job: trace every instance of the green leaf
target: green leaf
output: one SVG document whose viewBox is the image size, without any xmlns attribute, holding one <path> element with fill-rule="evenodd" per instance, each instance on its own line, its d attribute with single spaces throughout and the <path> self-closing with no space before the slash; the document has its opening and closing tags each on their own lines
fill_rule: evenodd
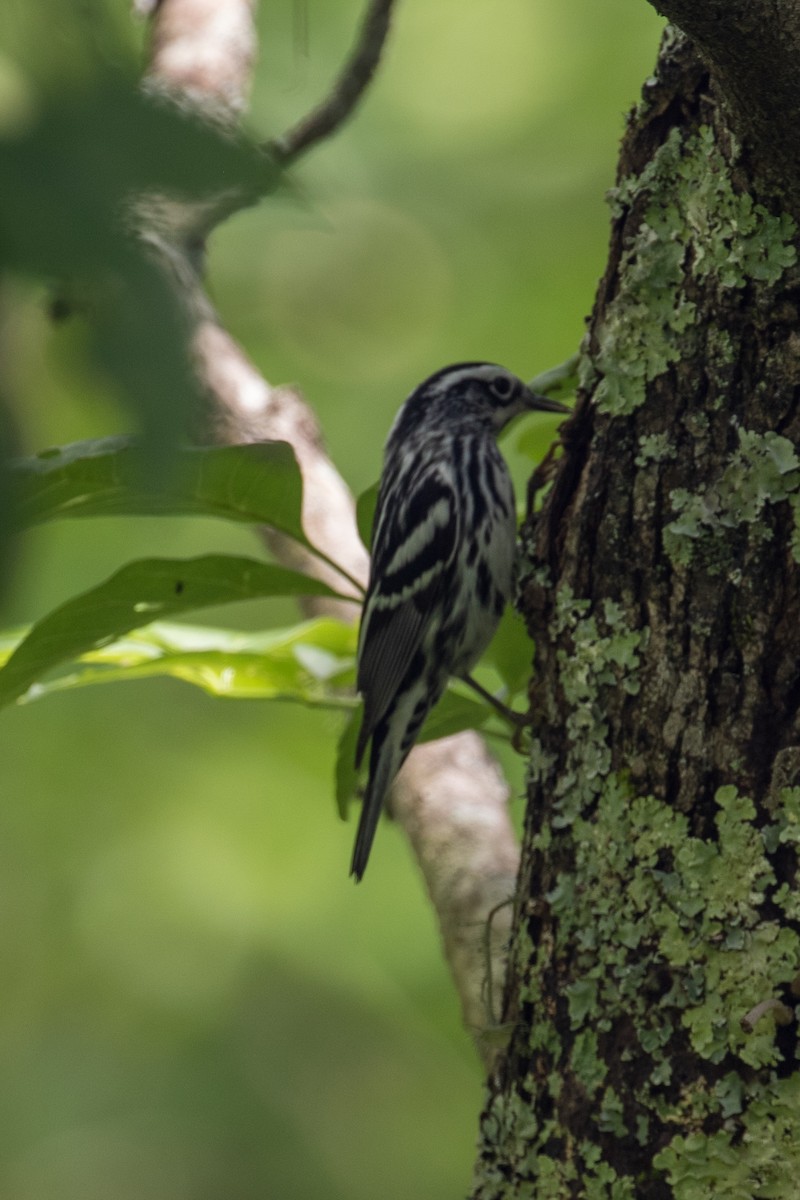
<svg viewBox="0 0 800 1200">
<path fill-rule="evenodd" d="M 84 654 L 73 671 L 37 686 L 24 697 L 26 701 L 61 690 L 104 683 L 156 677 L 173 677 L 220 698 L 294 701 L 317 707 L 350 709 L 356 704 L 352 695 L 354 643 L 350 627 L 331 618 L 321 618 L 278 631 L 249 633 L 159 621 L 103 648 Z"/>
<path fill-rule="evenodd" d="M 338 741 L 335 768 L 335 794 L 338 813 L 343 820 L 347 819 L 349 804 L 356 791 L 359 773 L 355 765 L 355 754 L 357 741 L 363 715 L 363 708 L 361 704 L 350 714 Z"/>
<path fill-rule="evenodd" d="M 579 384 L 580 376 L 580 353 L 575 353 L 561 363 L 539 374 L 528 382 L 529 389 L 537 393 L 543 393 L 552 398 L 564 401 L 574 394 Z"/>
<path fill-rule="evenodd" d="M 17 524 L 23 528 L 56 518 L 137 515 L 178 515 L 205 516 L 266 525 L 296 540 L 338 571 L 361 593 L 364 589 L 337 564 L 308 541 L 302 526 L 302 478 L 292 448 L 284 442 L 253 443 L 239 446 L 185 448 L 177 453 L 176 469 L 160 482 L 145 479 L 141 470 L 141 447 L 126 438 L 108 438 L 75 443 L 45 451 L 35 457 L 14 462 L 9 471 L 9 490 Z"/>
<path fill-rule="evenodd" d="M 283 442 L 266 442 L 238 446 L 183 448 L 178 454 L 178 468 L 174 476 L 152 486 L 143 486 L 140 468 L 141 448 L 125 438 L 107 438 L 69 444 L 11 464 L 10 483 L 19 525 L 26 527 L 54 518 L 160 514 L 209 516 L 238 521 L 266 524 L 309 546 L 301 524 L 302 480 L 291 446 Z"/>
<path fill-rule="evenodd" d="M 376 482 L 361 493 L 356 502 L 356 515 L 358 531 L 363 543 L 369 549 L 371 545 L 374 518 L 380 483 Z"/>
<path fill-rule="evenodd" d="M 300 702 L 307 705 L 351 709 L 356 703 L 352 695 L 355 642 L 350 626 L 330 618 L 319 618 L 284 630 L 253 633 L 158 621 L 121 639 L 82 655 L 69 673 L 33 686 L 24 697 L 24 703 L 59 691 L 105 683 L 157 677 L 172 677 L 191 684 L 216 697 L 243 699 L 280 699 Z M 28 630 L 0 635 L 0 662 L 8 658 Z"/>
<path fill-rule="evenodd" d="M 534 646 L 527 632 L 523 619 L 512 606 L 507 604 L 497 630 L 483 660 L 494 667 L 508 690 L 509 699 L 526 687 L 531 674 Z"/>
<path fill-rule="evenodd" d="M 167 617 L 201 607 L 245 599 L 302 594 L 335 595 L 328 586 L 296 572 L 248 558 L 218 555 L 186 560 L 154 559 L 131 562 L 97 587 L 66 602 L 36 623 L 0 670 L 0 706 L 14 700 L 55 667 L 111 642 L 159 617 Z"/>
<path fill-rule="evenodd" d="M 6 268 L 51 282 L 55 278 L 88 319 L 91 352 L 141 426 L 148 453 L 141 462 L 150 471 L 164 468 L 200 397 L 188 350 L 190 331 L 185 308 L 167 272 L 134 229 L 146 204 L 147 222 L 168 240 L 188 218 L 185 202 L 204 202 L 224 191 L 253 199 L 275 189 L 281 180 L 280 168 L 256 145 L 142 89 L 134 71 L 111 69 L 100 56 L 86 79 L 55 77 L 37 96 L 23 127 L 0 141 L 0 259 Z"/>
<path fill-rule="evenodd" d="M 135 74 L 99 68 L 87 81 L 54 87 L 51 95 L 40 95 L 35 117 L 17 137 L 0 139 L 0 168 L 4 182 L 0 203 L 0 246 L 5 264 L 25 273 L 85 280 L 125 264 L 134 242 L 126 226 L 123 209 L 133 198 L 157 193 L 160 200 L 199 200 L 222 188 L 239 188 L 252 197 L 274 190 L 282 178 L 279 166 L 254 142 L 230 135 L 188 110 L 144 92 Z M 178 215 L 166 210 L 159 213 L 164 220 Z"/>
<path fill-rule="evenodd" d="M 41 97 L 34 119 L 21 135 L 0 141 L 0 165 L 5 183 L 0 201 L 0 244 L 5 262 L 13 268 L 42 275 L 86 278 L 88 272 L 118 265 L 120 252 L 130 243 L 121 208 L 135 197 L 156 190 L 163 201 L 165 192 L 182 199 L 200 199 L 216 189 L 238 187 L 263 194 L 275 187 L 280 179 L 280 168 L 255 143 L 229 135 L 186 109 L 146 94 L 133 73 L 101 70 L 85 83 L 53 89 L 53 95 Z"/>
<path fill-rule="evenodd" d="M 425 721 L 417 741 L 420 743 L 437 739 L 470 729 L 479 729 L 494 715 L 492 709 L 486 704 L 461 690 L 466 686 L 454 680 L 448 689 Z"/>
</svg>

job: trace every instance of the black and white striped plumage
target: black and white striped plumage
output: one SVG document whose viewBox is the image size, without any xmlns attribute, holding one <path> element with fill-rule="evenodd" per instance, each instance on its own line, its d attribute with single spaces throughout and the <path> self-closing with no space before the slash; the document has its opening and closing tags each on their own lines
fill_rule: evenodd
<svg viewBox="0 0 800 1200">
<path fill-rule="evenodd" d="M 516 532 L 515 501 L 508 471 L 495 438 L 513 416 L 527 410 L 568 411 L 558 403 L 532 393 L 518 378 L 497 365 L 465 362 L 442 369 L 419 386 L 400 409 L 387 441 L 373 531 L 371 573 L 361 621 L 358 654 L 357 686 L 365 703 L 356 756 L 358 766 L 371 739 L 369 775 L 350 871 L 360 881 L 365 869 L 383 803 L 394 778 L 413 745 L 425 717 L 442 694 L 450 677 L 466 675 L 487 647 L 511 591 Z"/>
</svg>

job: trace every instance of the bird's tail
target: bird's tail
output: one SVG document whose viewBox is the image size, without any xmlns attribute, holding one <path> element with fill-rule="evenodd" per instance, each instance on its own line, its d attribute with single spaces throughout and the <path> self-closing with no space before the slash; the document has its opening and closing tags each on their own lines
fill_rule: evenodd
<svg viewBox="0 0 800 1200">
<path fill-rule="evenodd" d="M 359 883 L 365 871 L 384 802 L 394 777 L 401 765 L 385 731 L 376 731 L 373 737 L 370 759 L 370 772 L 361 811 L 351 864 L 350 873 Z"/>
</svg>

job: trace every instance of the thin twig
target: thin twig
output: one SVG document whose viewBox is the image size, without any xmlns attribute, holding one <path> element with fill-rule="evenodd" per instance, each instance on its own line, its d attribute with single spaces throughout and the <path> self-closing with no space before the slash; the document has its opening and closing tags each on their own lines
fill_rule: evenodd
<svg viewBox="0 0 800 1200">
<path fill-rule="evenodd" d="M 527 384 L 534 393 L 542 393 L 546 395 L 555 390 L 575 391 L 578 381 L 578 369 L 580 357 L 577 353 L 572 355 L 561 363 L 539 374 Z"/>
<path fill-rule="evenodd" d="M 469 673 L 461 677 L 463 682 L 469 687 L 488 705 L 495 711 L 502 720 L 513 728 L 518 729 L 528 723 L 528 714 L 513 710 L 485 688 Z"/>
<path fill-rule="evenodd" d="M 327 137 L 342 125 L 353 111 L 372 79 L 380 60 L 389 29 L 394 0 L 371 0 L 366 11 L 356 44 L 327 97 L 315 108 L 282 135 L 272 141 L 267 148 L 284 164 L 294 161 L 316 143 Z"/>
</svg>

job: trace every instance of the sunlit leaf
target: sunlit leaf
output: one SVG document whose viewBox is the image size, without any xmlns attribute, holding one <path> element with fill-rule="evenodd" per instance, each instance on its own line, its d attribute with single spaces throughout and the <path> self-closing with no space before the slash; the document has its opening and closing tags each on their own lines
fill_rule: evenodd
<svg viewBox="0 0 800 1200">
<path fill-rule="evenodd" d="M 30 630 L 30 626 L 23 626 L 0 632 L 0 667 L 5 663 L 19 644 L 24 638 Z"/>
<path fill-rule="evenodd" d="M 154 559 L 131 562 L 100 585 L 62 604 L 34 625 L 0 671 L 0 705 L 11 702 L 56 667 L 115 640 L 157 618 L 163 618 L 202 607 L 245 599 L 302 594 L 333 595 L 331 589 L 318 581 L 277 566 L 242 557 L 213 555 L 189 560 Z"/>
<path fill-rule="evenodd" d="M 243 699 L 283 699 L 310 705 L 348 709 L 356 705 L 352 694 L 353 678 L 354 635 L 350 626 L 330 618 L 321 618 L 278 631 L 251 633 L 159 621 L 109 644 L 83 654 L 67 673 L 32 686 L 23 698 L 27 702 L 61 690 L 154 677 L 172 677 L 196 686 L 216 697 Z M 308 667 L 308 650 L 318 650 L 337 663 L 336 673 L 327 669 L 324 678 L 315 675 Z M 28 631 L 0 635 L 0 661 L 7 657 Z"/>
</svg>

